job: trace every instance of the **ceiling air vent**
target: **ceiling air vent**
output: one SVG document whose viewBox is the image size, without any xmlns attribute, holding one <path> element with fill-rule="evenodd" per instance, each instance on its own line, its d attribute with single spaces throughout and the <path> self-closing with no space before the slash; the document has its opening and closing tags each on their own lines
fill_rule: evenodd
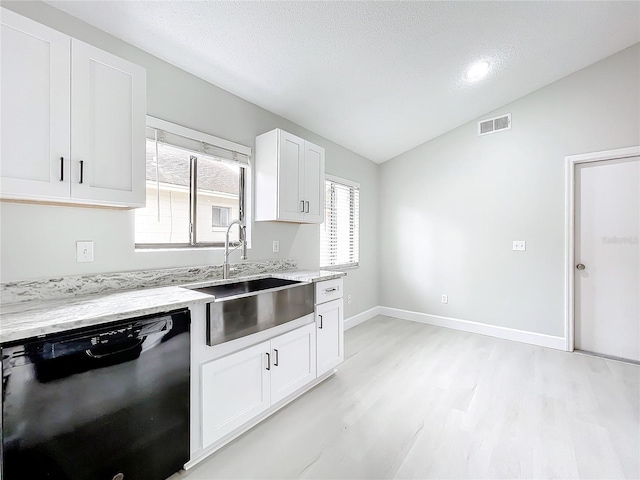
<svg viewBox="0 0 640 480">
<path fill-rule="evenodd" d="M 492 118 L 491 119 L 483 120 L 478 122 L 478 135 L 480 136 L 498 132 L 504 130 L 511 129 L 511 114 L 506 114 L 501 116 Z"/>
</svg>

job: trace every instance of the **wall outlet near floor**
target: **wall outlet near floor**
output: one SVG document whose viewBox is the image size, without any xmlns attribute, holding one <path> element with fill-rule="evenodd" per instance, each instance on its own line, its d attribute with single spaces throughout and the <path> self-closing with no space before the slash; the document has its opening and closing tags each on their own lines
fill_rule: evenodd
<svg viewBox="0 0 640 480">
<path fill-rule="evenodd" d="M 448 302 L 448 295 L 444 294 L 442 294 L 441 298 L 441 302 L 447 304 Z"/>
<path fill-rule="evenodd" d="M 347 298 L 347 303 L 350 304 L 352 303 L 352 295 L 348 295 Z"/>
<path fill-rule="evenodd" d="M 273 242 L 272 249 L 273 253 L 278 253 L 279 251 L 279 242 L 278 240 L 274 240 Z"/>
<path fill-rule="evenodd" d="M 77 262 L 94 262 L 94 242 L 90 241 L 77 241 L 76 244 L 76 256 Z"/>
<path fill-rule="evenodd" d="M 513 241 L 513 250 L 516 251 L 525 251 L 526 249 L 526 242 L 524 241 Z"/>
</svg>

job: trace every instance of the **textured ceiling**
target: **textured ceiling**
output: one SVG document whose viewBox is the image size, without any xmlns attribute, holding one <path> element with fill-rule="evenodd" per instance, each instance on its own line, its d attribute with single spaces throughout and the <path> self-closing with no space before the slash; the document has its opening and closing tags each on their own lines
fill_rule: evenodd
<svg viewBox="0 0 640 480">
<path fill-rule="evenodd" d="M 382 162 L 503 105 L 640 41 L 640 2 L 597 1 L 593 2 L 487 2 L 259 1 L 51 1 L 47 2 L 152 54 L 377 162 Z M 465 81 L 465 68 L 481 58 L 492 62 L 489 76 L 474 85 Z"/>
</svg>

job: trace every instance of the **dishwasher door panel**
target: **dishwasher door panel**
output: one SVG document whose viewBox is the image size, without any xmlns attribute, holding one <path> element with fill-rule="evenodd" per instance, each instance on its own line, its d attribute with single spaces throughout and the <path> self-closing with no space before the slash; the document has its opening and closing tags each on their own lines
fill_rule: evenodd
<svg viewBox="0 0 640 480">
<path fill-rule="evenodd" d="M 166 327 L 159 331 L 144 331 L 144 325 L 124 338 L 102 343 L 94 330 L 90 336 L 65 339 L 47 339 L 4 349 L 3 422 L 3 480 L 34 478 L 62 480 L 111 480 L 121 472 L 126 480 L 163 480 L 179 469 L 189 460 L 189 371 L 190 357 L 189 314 L 172 315 Z"/>
</svg>

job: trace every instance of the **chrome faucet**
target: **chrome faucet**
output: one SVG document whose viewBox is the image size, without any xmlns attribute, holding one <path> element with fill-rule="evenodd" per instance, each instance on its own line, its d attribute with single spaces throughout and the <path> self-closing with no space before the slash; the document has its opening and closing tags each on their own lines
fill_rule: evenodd
<svg viewBox="0 0 640 480">
<path fill-rule="evenodd" d="M 230 266 L 229 263 L 229 254 L 234 251 L 238 248 L 243 247 L 242 253 L 241 260 L 247 260 L 247 250 L 246 231 L 246 227 L 243 221 L 239 220 L 233 220 L 228 226 L 226 233 L 225 242 L 225 248 L 223 268 L 223 279 L 228 279 L 229 277 Z M 240 229 L 240 239 L 238 244 L 229 252 L 229 237 L 230 229 L 234 224 L 238 224 Z"/>
</svg>

